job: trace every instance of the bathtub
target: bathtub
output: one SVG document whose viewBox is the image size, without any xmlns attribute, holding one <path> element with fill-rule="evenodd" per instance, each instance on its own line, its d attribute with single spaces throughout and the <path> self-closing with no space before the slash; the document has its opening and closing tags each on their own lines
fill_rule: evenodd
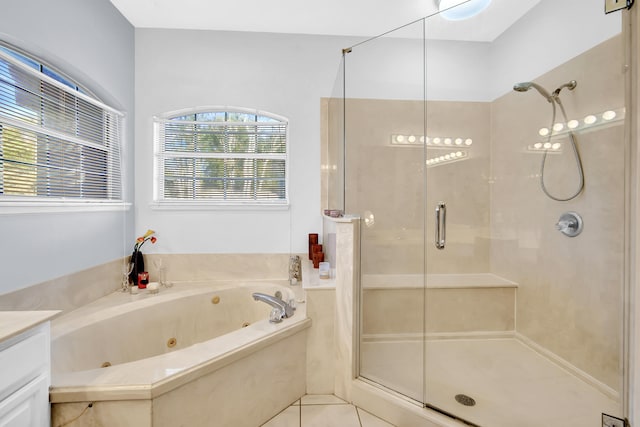
<svg viewBox="0 0 640 427">
<path fill-rule="evenodd" d="M 146 293 L 135 295 L 117 292 L 54 320 L 51 325 L 52 385 L 50 392 L 53 426 L 61 425 L 77 417 L 69 426 L 93 425 L 106 421 L 105 425 L 134 426 L 193 426 L 226 425 L 254 427 L 263 423 L 305 393 L 306 330 L 310 325 L 303 304 L 299 304 L 294 316 L 276 324 L 268 322 L 271 306 L 251 299 L 252 292 L 273 294 L 279 289 L 285 299 L 295 298 L 292 288 L 275 282 L 194 282 L 180 283 L 155 295 Z"/>
</svg>

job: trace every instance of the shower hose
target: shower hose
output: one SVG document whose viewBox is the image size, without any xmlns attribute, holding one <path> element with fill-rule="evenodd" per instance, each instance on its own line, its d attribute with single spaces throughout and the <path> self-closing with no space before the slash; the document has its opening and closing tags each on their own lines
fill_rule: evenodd
<svg viewBox="0 0 640 427">
<path fill-rule="evenodd" d="M 584 173 L 581 158 L 577 146 L 576 137 L 573 131 L 569 130 L 569 137 L 579 175 L 579 182 L 577 190 L 570 196 L 565 198 L 557 197 L 551 194 L 545 185 L 544 178 L 544 174 L 548 151 L 545 149 L 542 159 L 540 171 L 540 185 L 542 190 L 546 196 L 555 201 L 569 201 L 577 197 L 584 190 Z M 567 123 L 568 119 L 563 105 L 559 97 L 559 90 L 556 90 L 551 96 L 549 100 L 552 106 L 552 117 L 547 140 L 547 143 L 550 143 L 553 132 L 553 127 L 555 123 L 557 109 L 556 104 L 560 107 L 565 123 Z"/>
</svg>

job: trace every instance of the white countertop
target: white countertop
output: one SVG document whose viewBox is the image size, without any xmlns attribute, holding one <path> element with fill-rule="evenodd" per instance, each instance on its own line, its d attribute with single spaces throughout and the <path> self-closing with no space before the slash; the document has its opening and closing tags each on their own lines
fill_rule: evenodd
<svg viewBox="0 0 640 427">
<path fill-rule="evenodd" d="M 0 311 L 0 342 L 9 339 L 26 331 L 31 328 L 49 320 L 61 312 L 59 311 L 51 310 L 49 311 Z"/>
</svg>

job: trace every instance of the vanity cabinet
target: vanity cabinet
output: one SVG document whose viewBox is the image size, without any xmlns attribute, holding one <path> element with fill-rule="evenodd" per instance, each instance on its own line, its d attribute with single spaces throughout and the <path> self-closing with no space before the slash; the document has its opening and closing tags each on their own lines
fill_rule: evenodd
<svg viewBox="0 0 640 427">
<path fill-rule="evenodd" d="M 5 427 L 33 427 L 48 426 L 50 417 L 49 413 L 48 394 L 49 380 L 44 374 L 31 381 L 22 387 L 5 399 L 0 404 L 0 426 Z"/>
<path fill-rule="evenodd" d="M 50 425 L 50 410 L 49 397 L 50 375 L 50 327 L 48 321 L 39 320 L 32 326 L 13 334 L 1 336 L 0 345 L 0 427 L 42 427 Z M 0 320 L 5 320 L 7 312 L 2 312 L 0 316 Z"/>
</svg>

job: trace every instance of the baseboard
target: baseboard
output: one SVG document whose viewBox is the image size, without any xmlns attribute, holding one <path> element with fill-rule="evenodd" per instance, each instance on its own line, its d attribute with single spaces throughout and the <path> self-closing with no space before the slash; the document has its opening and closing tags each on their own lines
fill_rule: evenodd
<svg viewBox="0 0 640 427">
<path fill-rule="evenodd" d="M 610 398 L 620 402 L 620 393 L 572 364 L 558 355 L 543 347 L 527 337 L 520 333 L 516 332 L 515 335 L 515 339 L 560 367 L 569 373 L 587 383 L 601 392 Z"/>
</svg>

